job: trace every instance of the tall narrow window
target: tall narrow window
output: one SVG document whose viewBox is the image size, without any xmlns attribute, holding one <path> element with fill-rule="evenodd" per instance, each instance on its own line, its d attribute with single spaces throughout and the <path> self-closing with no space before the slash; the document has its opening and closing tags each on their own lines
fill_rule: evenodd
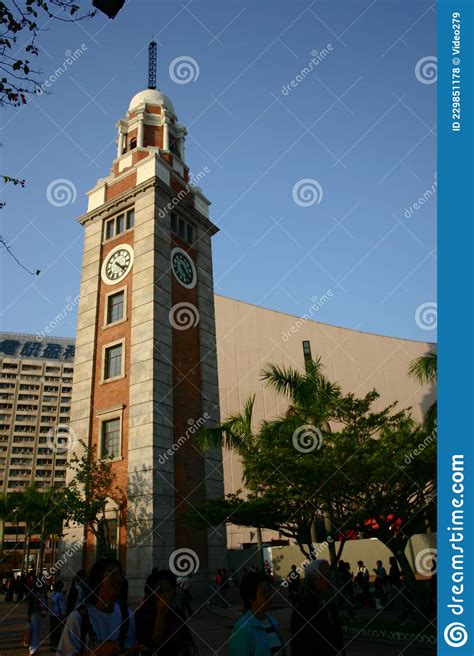
<svg viewBox="0 0 474 656">
<path fill-rule="evenodd" d="M 123 344 L 116 344 L 116 345 L 105 348 L 104 371 L 104 380 L 120 376 L 122 373 Z"/>
<path fill-rule="evenodd" d="M 107 301 L 107 324 L 116 323 L 114 322 L 121 321 L 124 317 L 124 291 L 121 291 L 114 294 L 109 295 Z"/>
<path fill-rule="evenodd" d="M 106 226 L 105 235 L 106 239 L 111 239 L 114 235 L 114 220 L 112 219 L 106 222 Z"/>
<path fill-rule="evenodd" d="M 171 216 L 171 230 L 175 233 L 177 233 L 177 229 L 178 224 L 177 217 L 175 213 L 172 213 Z"/>
<path fill-rule="evenodd" d="M 134 209 L 132 209 L 127 211 L 126 228 L 127 230 L 133 228 L 134 226 Z"/>
<path fill-rule="evenodd" d="M 120 418 L 115 418 L 102 422 L 101 456 L 103 458 L 109 458 L 113 459 L 120 456 Z"/>
<path fill-rule="evenodd" d="M 116 234 L 119 234 L 125 231 L 125 216 L 124 214 L 120 214 L 120 215 L 116 217 Z"/>
<path fill-rule="evenodd" d="M 193 237 L 193 226 L 189 224 L 186 225 L 187 235 L 187 239 L 186 239 L 189 244 L 192 244 L 194 240 Z"/>
<path fill-rule="evenodd" d="M 303 353 L 305 362 L 305 366 L 312 358 L 310 341 L 306 340 L 305 339 L 302 343 L 303 349 Z"/>
</svg>

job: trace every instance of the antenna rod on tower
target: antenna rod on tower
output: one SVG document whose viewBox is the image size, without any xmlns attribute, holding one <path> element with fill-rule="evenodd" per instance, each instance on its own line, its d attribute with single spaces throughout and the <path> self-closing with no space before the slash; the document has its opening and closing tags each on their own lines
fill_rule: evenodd
<svg viewBox="0 0 474 656">
<path fill-rule="evenodd" d="M 149 45 L 148 51 L 149 55 L 148 83 L 148 89 L 156 89 L 156 77 L 157 63 L 156 59 L 157 51 L 157 46 L 156 42 L 152 41 Z"/>
</svg>

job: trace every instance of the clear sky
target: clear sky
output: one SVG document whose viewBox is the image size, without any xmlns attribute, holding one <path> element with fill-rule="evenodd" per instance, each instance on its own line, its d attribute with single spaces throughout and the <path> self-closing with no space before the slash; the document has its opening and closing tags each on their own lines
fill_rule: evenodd
<svg viewBox="0 0 474 656">
<path fill-rule="evenodd" d="M 43 51 L 35 64 L 45 80 L 54 75 L 49 94 L 34 96 L 23 108 L 2 110 L 2 173 L 27 179 L 26 189 L 6 188 L 1 234 L 24 265 L 44 271 L 38 278 L 27 275 L 2 248 L 2 330 L 39 333 L 79 292 L 83 229 L 74 219 L 86 211 L 86 192 L 108 173 L 116 153 L 116 121 L 125 115 L 131 96 L 147 86 L 147 44 L 153 37 L 158 43 L 158 87 L 172 99 L 180 122 L 188 128 L 186 159 L 193 173 L 209 169 L 201 184 L 211 203 L 211 217 L 221 230 L 214 240 L 215 292 L 258 305 L 298 315 L 306 314 L 313 302 L 329 290 L 333 293 L 313 317 L 318 320 L 360 330 L 428 341 L 436 341 L 436 85 L 431 60 L 436 53 L 436 5 L 424 0 L 239 1 L 204 1 L 129 0 L 114 21 L 101 14 L 91 20 L 70 24 L 48 21 L 38 43 Z M 58 335 L 74 336 L 76 317 L 72 310 L 54 331 Z M 53 196 L 59 178 L 66 180 L 66 196 Z M 180 69 L 174 60 L 184 56 L 191 65 Z"/>
</svg>

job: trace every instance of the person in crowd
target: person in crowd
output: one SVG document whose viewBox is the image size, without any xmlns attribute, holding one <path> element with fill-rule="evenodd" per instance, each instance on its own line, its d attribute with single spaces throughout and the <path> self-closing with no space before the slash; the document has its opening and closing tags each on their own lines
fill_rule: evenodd
<svg viewBox="0 0 474 656">
<path fill-rule="evenodd" d="M 353 616 L 354 612 L 353 576 L 350 570 L 350 564 L 341 559 L 338 563 L 336 571 L 336 580 L 337 588 L 339 593 L 338 598 L 338 608 L 345 611 L 349 617 Z"/>
<path fill-rule="evenodd" d="M 34 579 L 33 584 L 27 595 L 27 613 L 30 630 L 30 637 L 29 654 L 32 656 L 38 653 L 40 648 L 40 639 L 41 627 L 43 618 L 47 615 L 48 609 L 46 591 L 43 581 L 38 577 Z"/>
<path fill-rule="evenodd" d="M 86 588 L 86 571 L 81 569 L 77 572 L 72 581 L 67 598 L 66 607 L 66 614 L 68 615 L 76 608 L 83 603 L 86 596 L 87 589 Z"/>
<path fill-rule="evenodd" d="M 152 571 L 154 572 L 146 579 L 144 600 L 136 612 L 136 625 L 138 642 L 143 645 L 142 656 L 152 656 L 156 654 L 160 656 L 196 656 L 198 652 L 190 631 L 185 622 L 180 610 L 173 605 L 173 601 L 176 595 L 177 578 L 174 573 L 166 569 Z"/>
<path fill-rule="evenodd" d="M 135 625 L 134 616 L 127 607 L 123 592 L 124 584 L 124 574 L 120 562 L 113 558 L 105 557 L 99 559 L 91 569 L 87 583 L 88 594 L 84 600 L 67 618 L 60 640 L 57 655 L 62 656 L 73 656 L 90 655 L 88 650 L 92 650 L 93 656 L 114 656 L 124 653 L 128 647 L 135 645 Z"/>
<path fill-rule="evenodd" d="M 5 601 L 8 602 L 13 602 L 14 590 L 15 578 L 13 572 L 9 577 L 6 583 Z"/>
<path fill-rule="evenodd" d="M 191 602 L 192 601 L 191 588 L 191 575 L 187 574 L 178 580 L 178 584 L 181 591 L 181 611 L 184 618 L 190 617 L 193 614 Z"/>
<path fill-rule="evenodd" d="M 290 603 L 293 607 L 296 602 L 300 588 L 301 578 L 299 573 L 298 573 L 296 565 L 293 564 L 288 575 L 287 576 L 288 588 Z"/>
<path fill-rule="evenodd" d="M 238 574 L 235 569 L 231 569 L 230 576 L 233 585 L 236 589 L 239 585 L 239 578 Z"/>
<path fill-rule="evenodd" d="M 64 582 L 58 579 L 54 584 L 50 602 L 50 647 L 51 651 L 56 651 L 59 644 L 62 628 L 66 615 L 66 600 L 64 592 Z"/>
<path fill-rule="evenodd" d="M 367 568 L 362 560 L 357 561 L 357 570 L 354 579 L 354 585 L 356 593 L 360 606 L 366 608 L 370 607 L 369 584 L 369 573 Z"/>
<path fill-rule="evenodd" d="M 271 590 L 264 572 L 249 572 L 242 580 L 239 588 L 244 606 L 244 613 L 234 626 L 229 642 L 229 650 L 230 656 L 286 656 L 286 652 L 278 621 L 267 610 L 271 601 Z"/>
<path fill-rule="evenodd" d="M 375 581 L 375 593 L 376 599 L 380 601 L 377 603 L 377 607 L 381 608 L 386 605 L 387 601 L 387 586 L 388 580 L 387 573 L 383 565 L 382 561 L 378 560 L 376 562 L 376 566 L 373 570 L 376 576 Z"/>
<path fill-rule="evenodd" d="M 25 579 L 23 574 L 18 574 L 16 578 L 14 583 L 15 603 L 19 603 L 23 600 L 25 593 Z"/>
<path fill-rule="evenodd" d="M 291 656 L 344 656 L 343 636 L 336 605 L 334 601 L 335 592 L 330 565 L 327 560 L 315 560 L 305 568 L 301 594 L 291 616 L 290 624 L 291 628 Z"/>
</svg>

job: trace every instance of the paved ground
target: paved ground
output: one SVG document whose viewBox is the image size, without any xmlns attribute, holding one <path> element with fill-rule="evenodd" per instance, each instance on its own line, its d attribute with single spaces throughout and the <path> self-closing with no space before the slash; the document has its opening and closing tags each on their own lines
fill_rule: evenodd
<svg viewBox="0 0 474 656">
<path fill-rule="evenodd" d="M 237 606 L 230 609 L 200 609 L 190 622 L 195 638 L 200 650 L 200 656 L 228 656 L 227 641 L 236 618 L 241 614 Z M 21 646 L 23 632 L 26 620 L 26 603 L 19 604 L 7 603 L 0 600 L 0 656 L 27 656 L 28 649 Z M 404 656 L 431 656 L 436 653 L 434 649 L 414 648 L 410 646 L 396 646 L 378 643 L 368 643 L 360 640 L 356 640 L 348 643 L 346 650 L 346 656 Z M 280 620 L 285 638 L 289 638 L 289 608 L 280 608 L 272 611 Z M 50 654 L 47 638 L 48 630 L 48 623 L 44 622 L 43 637 L 44 641 L 41 654 Z"/>
</svg>

